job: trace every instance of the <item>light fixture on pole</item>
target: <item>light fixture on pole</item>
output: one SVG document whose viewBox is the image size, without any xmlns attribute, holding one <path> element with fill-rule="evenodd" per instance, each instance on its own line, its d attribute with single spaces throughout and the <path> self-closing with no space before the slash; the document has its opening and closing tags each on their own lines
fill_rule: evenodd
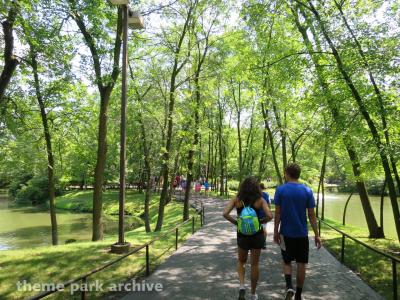
<svg viewBox="0 0 400 300">
<path fill-rule="evenodd" d="M 128 22 L 130 28 L 134 30 L 137 29 L 144 29 L 144 22 L 143 18 L 138 11 L 133 11 L 129 9 L 128 14 L 129 15 Z"/>
<path fill-rule="evenodd" d="M 128 0 L 110 0 L 110 2 L 114 5 L 126 5 L 128 4 Z"/>
<path fill-rule="evenodd" d="M 126 156 L 126 121 L 127 99 L 127 85 L 128 49 L 127 45 L 128 39 L 128 23 L 135 24 L 131 27 L 134 29 L 143 29 L 143 19 L 138 12 L 130 13 L 130 10 L 128 6 L 128 0 L 110 0 L 112 4 L 118 5 L 122 5 L 123 15 L 123 33 L 122 66 L 121 105 L 121 118 L 120 151 L 120 176 L 119 199 L 119 213 L 118 242 L 112 245 L 111 246 L 111 252 L 121 254 L 130 250 L 130 243 L 126 242 L 124 238 L 124 222 L 125 200 L 125 184 Z"/>
</svg>

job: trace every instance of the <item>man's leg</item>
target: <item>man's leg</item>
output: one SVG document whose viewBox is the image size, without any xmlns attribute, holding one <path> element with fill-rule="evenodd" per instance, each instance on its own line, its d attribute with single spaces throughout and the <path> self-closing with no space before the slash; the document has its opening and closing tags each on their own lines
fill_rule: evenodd
<svg viewBox="0 0 400 300">
<path fill-rule="evenodd" d="M 281 246 L 282 252 L 281 250 L 283 261 L 283 271 L 285 278 L 286 285 L 286 289 L 285 300 L 293 299 L 292 298 L 295 293 L 293 289 L 292 278 L 292 268 L 291 261 L 295 260 L 294 259 L 292 255 L 293 249 L 291 240 L 287 237 L 281 236 Z M 283 239 L 283 244 L 282 242 Z"/>
<path fill-rule="evenodd" d="M 292 280 L 292 267 L 290 262 L 288 263 L 284 262 L 283 265 L 283 271 L 285 278 L 286 285 L 286 289 L 293 289 Z"/>
<path fill-rule="evenodd" d="M 306 271 L 306 264 L 304 263 L 297 263 L 297 268 L 296 285 L 297 283 L 296 291 L 295 300 L 301 300 L 301 296 L 302 290 L 304 284 Z"/>
<path fill-rule="evenodd" d="M 254 295 L 256 291 L 256 288 L 259 277 L 259 259 L 261 251 L 261 249 L 252 249 L 251 252 L 251 293 Z"/>
</svg>

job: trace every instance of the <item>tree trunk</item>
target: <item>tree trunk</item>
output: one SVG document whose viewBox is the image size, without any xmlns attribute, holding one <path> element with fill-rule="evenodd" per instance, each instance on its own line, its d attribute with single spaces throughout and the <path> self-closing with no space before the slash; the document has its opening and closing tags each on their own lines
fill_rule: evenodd
<svg viewBox="0 0 400 300">
<path fill-rule="evenodd" d="M 266 127 L 264 125 L 263 134 L 263 142 L 261 154 L 259 163 L 258 176 L 261 181 L 262 178 L 265 174 L 265 168 L 266 156 L 267 144 L 268 140 L 267 135 L 268 135 Z"/>
<path fill-rule="evenodd" d="M 106 162 L 107 150 L 107 131 L 108 109 L 109 102 L 111 91 L 111 89 L 107 89 L 100 94 L 101 98 L 99 119 L 98 136 L 98 143 L 97 158 L 94 176 L 93 203 L 93 224 L 92 241 L 97 241 L 103 239 L 103 227 L 102 216 L 103 212 L 102 203 L 102 196 L 104 176 L 104 171 Z"/>
<path fill-rule="evenodd" d="M 283 170 L 285 170 L 287 165 L 287 158 L 286 139 L 286 129 L 285 129 L 283 124 L 279 113 L 277 109 L 277 107 L 274 101 L 273 100 L 272 104 L 275 117 L 278 127 L 281 137 L 282 156 L 282 160 Z M 284 112 L 284 115 L 286 115 L 286 112 Z"/>
<path fill-rule="evenodd" d="M 146 129 L 144 124 L 143 115 L 140 109 L 138 112 L 138 117 L 142 138 L 142 145 L 144 157 L 144 171 L 146 184 L 146 188 L 144 206 L 144 213 L 145 229 L 147 233 L 151 232 L 150 221 L 150 214 L 149 209 L 152 190 L 151 170 L 151 166 L 150 149 L 147 139 Z M 138 99 L 143 106 L 142 99 L 144 96 L 150 90 L 150 86 L 142 97 L 137 92 Z"/>
<path fill-rule="evenodd" d="M 213 187 L 215 192 L 218 192 L 218 184 L 217 179 L 218 181 L 217 171 L 218 167 L 218 163 L 219 151 L 218 153 L 219 145 L 219 134 L 216 134 L 216 139 L 214 145 L 214 150 L 213 169 Z"/>
<path fill-rule="evenodd" d="M 107 146 L 107 114 L 110 97 L 116 81 L 120 72 L 119 65 L 122 41 L 122 9 L 118 7 L 118 15 L 117 28 L 114 43 L 112 69 L 106 84 L 102 75 L 101 62 L 98 49 L 96 45 L 94 36 L 92 36 L 92 32 L 88 29 L 81 11 L 78 9 L 76 0 L 68 0 L 70 11 L 70 15 L 77 25 L 91 54 L 97 84 L 100 96 L 100 105 L 99 120 L 98 139 L 97 158 L 94 175 L 93 204 L 93 219 L 92 242 L 103 239 L 102 208 L 102 196 L 104 176 L 104 171 L 106 162 Z"/>
<path fill-rule="evenodd" d="M 196 96 L 196 106 L 194 114 L 195 122 L 194 128 L 195 132 L 193 142 L 193 144 L 188 154 L 188 160 L 187 169 L 188 167 L 187 176 L 187 187 L 191 187 L 191 185 L 193 181 L 193 169 L 194 163 L 195 147 L 197 147 L 199 140 L 198 130 L 199 122 L 199 115 L 198 111 L 199 107 L 199 100 L 197 100 L 197 94 Z M 191 188 L 186 188 L 185 193 L 184 200 L 183 221 L 185 221 L 189 219 L 189 202 L 190 198 Z"/>
<path fill-rule="evenodd" d="M 44 100 L 40 88 L 40 84 L 38 72 L 38 67 L 35 54 L 31 44 L 31 60 L 35 86 L 36 96 L 40 110 L 41 117 L 44 133 L 46 144 L 46 148 L 48 164 L 47 168 L 48 172 L 48 187 L 49 191 L 50 213 L 51 224 L 52 238 L 52 244 L 57 246 L 58 242 L 57 221 L 56 215 L 55 200 L 55 191 L 54 168 L 54 159 L 52 149 L 51 137 L 48 122 L 45 106 Z"/>
<path fill-rule="evenodd" d="M 212 139 L 211 134 L 209 131 L 208 140 L 208 145 L 207 162 L 206 179 L 207 183 L 209 181 L 210 171 L 211 166 L 212 152 Z"/>
<path fill-rule="evenodd" d="M 250 127 L 249 128 L 246 140 L 246 147 L 244 153 L 243 162 L 243 166 L 242 168 L 245 172 L 241 174 L 246 174 L 246 176 L 253 173 L 252 172 L 252 166 L 254 158 L 254 157 L 251 152 L 254 138 L 253 134 L 254 122 L 254 111 L 255 105 L 253 105 L 251 113 Z"/>
<path fill-rule="evenodd" d="M 268 133 L 272 156 L 276 173 L 277 178 L 280 185 L 283 184 L 283 179 L 280 171 L 278 162 L 274 145 L 273 139 L 273 135 L 271 129 L 269 125 L 268 116 L 268 109 L 266 108 L 264 103 L 262 103 L 262 111 L 264 122 L 264 126 Z"/>
<path fill-rule="evenodd" d="M 2 71 L 0 75 L 0 108 L 4 101 L 4 95 L 16 68 L 19 63 L 18 58 L 17 60 L 13 54 L 14 50 L 14 44 L 13 29 L 14 23 L 17 13 L 17 9 L 16 4 L 12 3 L 6 19 L 2 22 L 4 41 L 4 66 Z"/>
<path fill-rule="evenodd" d="M 361 177 L 360 165 L 358 157 L 351 145 L 346 144 L 346 149 L 348 153 L 350 159 L 352 163 L 353 172 L 356 178 L 356 183 L 363 209 L 367 224 L 369 232 L 369 238 L 384 238 L 383 228 L 378 226 L 368 195 L 366 187 L 364 181 L 360 179 Z"/>
<path fill-rule="evenodd" d="M 239 154 L 238 158 L 239 174 L 239 185 L 242 181 L 243 177 L 243 152 L 242 147 L 241 126 L 241 82 L 239 82 L 238 87 L 238 99 L 236 99 L 235 92 L 235 90 L 233 86 L 233 82 L 231 79 L 232 90 L 232 94 L 235 107 L 237 116 L 236 126 L 238 142 Z"/>
<path fill-rule="evenodd" d="M 386 186 L 386 181 L 385 179 L 382 188 L 381 194 L 380 209 L 380 227 L 382 230 L 383 233 L 384 231 L 384 225 L 383 221 L 384 217 L 384 202 Z"/>
<path fill-rule="evenodd" d="M 224 196 L 224 186 L 225 168 L 226 152 L 224 151 L 223 132 L 223 115 L 222 106 L 220 102 L 219 96 L 218 96 L 219 116 L 219 122 L 218 127 L 219 135 L 218 139 L 219 145 L 219 153 L 220 173 L 220 196 Z"/>
<path fill-rule="evenodd" d="M 199 78 L 203 61 L 206 54 L 206 50 L 203 57 L 198 62 L 197 70 L 196 70 L 194 82 L 195 82 L 195 97 L 196 101 L 194 113 L 194 134 L 193 143 L 189 151 L 188 156 L 188 162 L 187 185 L 191 186 L 193 179 L 193 173 L 194 157 L 199 140 L 199 128 L 200 120 L 199 111 L 201 104 L 201 94 L 200 89 Z M 185 189 L 184 207 L 183 216 L 183 221 L 189 220 L 189 201 L 190 193 L 191 189 Z M 210 146 L 209 151 L 210 153 Z M 201 146 L 200 149 L 201 152 Z"/>
</svg>

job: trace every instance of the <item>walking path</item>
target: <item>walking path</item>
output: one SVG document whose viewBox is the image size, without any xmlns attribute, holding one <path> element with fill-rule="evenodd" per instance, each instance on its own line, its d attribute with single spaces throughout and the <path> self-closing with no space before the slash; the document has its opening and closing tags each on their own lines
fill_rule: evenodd
<svg viewBox="0 0 400 300">
<path fill-rule="evenodd" d="M 223 208 L 226 202 L 221 200 L 208 198 L 204 199 L 205 209 L 205 221 L 206 225 L 192 236 L 148 278 L 146 278 L 146 283 L 161 283 L 163 287 L 163 292 L 150 292 L 144 293 L 134 292 L 123 297 L 124 300 L 142 299 L 146 300 L 169 299 L 214 299 L 218 300 L 227 299 L 237 299 L 238 287 L 238 277 L 236 271 L 236 260 L 237 252 L 235 227 L 225 220 L 222 216 Z M 340 263 L 324 248 L 317 250 L 310 239 L 310 259 L 303 293 L 305 299 L 336 299 L 340 300 L 383 299 L 354 273 Z M 272 240 L 272 233 L 268 238 L 267 249 L 262 251 L 260 262 L 260 277 L 257 291 L 260 300 L 265 299 L 282 299 L 285 285 L 281 269 L 281 262 L 280 249 Z M 246 277 L 247 295 L 250 295 L 250 281 L 249 277 L 250 265 L 246 269 Z M 273 225 L 270 221 L 268 229 L 269 234 L 273 232 Z"/>
</svg>

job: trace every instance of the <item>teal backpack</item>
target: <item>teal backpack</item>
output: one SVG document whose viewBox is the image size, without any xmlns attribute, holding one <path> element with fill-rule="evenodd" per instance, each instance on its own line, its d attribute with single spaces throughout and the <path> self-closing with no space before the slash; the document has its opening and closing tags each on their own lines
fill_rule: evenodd
<svg viewBox="0 0 400 300">
<path fill-rule="evenodd" d="M 257 233 L 260 229 L 260 224 L 256 211 L 250 206 L 245 206 L 242 200 L 243 208 L 239 215 L 237 220 L 238 222 L 238 231 L 243 234 L 246 235 L 253 235 Z"/>
</svg>

